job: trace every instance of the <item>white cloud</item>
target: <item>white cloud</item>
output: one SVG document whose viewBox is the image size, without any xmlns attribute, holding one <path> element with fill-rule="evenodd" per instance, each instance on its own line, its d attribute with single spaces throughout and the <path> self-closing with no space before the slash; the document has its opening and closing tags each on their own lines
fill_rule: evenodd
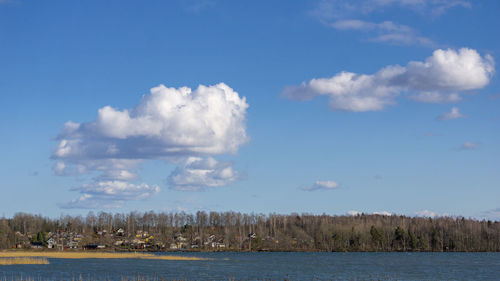
<svg viewBox="0 0 500 281">
<path fill-rule="evenodd" d="M 432 218 L 441 216 L 437 213 L 429 210 L 421 210 L 423 211 L 418 211 L 417 210 L 416 215 L 424 217 L 430 217 Z"/>
<path fill-rule="evenodd" d="M 63 175 L 64 173 L 64 169 L 65 171 L 66 165 L 65 166 L 64 162 L 59 161 L 53 166 L 53 170 L 56 175 Z"/>
<path fill-rule="evenodd" d="M 357 216 L 362 214 L 363 213 L 355 210 L 351 210 L 347 212 L 348 215 L 353 216 Z"/>
<path fill-rule="evenodd" d="M 482 212 L 480 216 L 478 217 L 489 219 L 489 220 L 500 221 L 500 208 L 495 208 L 497 209 L 494 209 Z"/>
<path fill-rule="evenodd" d="M 331 181 L 317 181 L 311 186 L 302 188 L 303 190 L 308 191 L 327 190 L 331 190 L 339 188 L 339 184 L 337 182 Z"/>
<path fill-rule="evenodd" d="M 422 15 L 426 15 L 439 16 L 443 14 L 448 10 L 454 7 L 472 8 L 469 1 L 459 0 L 353 0 L 349 1 L 337 0 L 323 0 L 318 2 L 318 5 L 311 12 L 311 14 L 321 20 L 327 20 L 357 16 L 361 16 L 382 11 L 387 8 L 393 6 L 397 6 L 402 9 L 407 9 L 418 13 Z"/>
<path fill-rule="evenodd" d="M 162 85 L 152 88 L 150 94 L 144 95 L 139 103 L 131 109 L 118 110 L 110 106 L 100 108 L 94 121 L 82 123 L 67 122 L 58 136 L 59 143 L 55 148 L 52 157 L 57 161 L 53 169 L 56 174 L 63 175 L 97 174 L 92 185 L 96 186 L 103 181 L 130 181 L 138 178 L 139 164 L 148 160 L 194 159 L 193 157 L 210 157 L 201 163 L 217 162 L 209 156 L 236 152 L 249 139 L 246 133 L 246 111 L 248 107 L 245 97 L 240 97 L 238 93 L 224 83 L 211 86 L 200 85 L 195 91 L 187 87 L 169 88 Z M 200 175 L 205 172 L 185 166 L 174 171 L 172 178 L 176 186 L 186 185 L 190 182 L 191 190 L 196 189 L 195 185 L 200 184 L 200 188 L 204 186 L 221 186 L 235 179 L 237 173 L 225 163 L 218 163 L 211 173 L 206 172 L 206 181 L 202 180 Z M 92 197 L 84 196 L 73 205 L 79 205 L 97 199 L 94 194 Z M 194 180 L 198 174 L 198 181 Z M 183 176 L 189 177 L 182 180 Z"/>
<path fill-rule="evenodd" d="M 432 47 L 436 45 L 431 39 L 420 36 L 417 31 L 410 27 L 405 25 L 397 24 L 391 21 L 386 21 L 379 23 L 365 21 L 354 19 L 348 19 L 346 20 L 340 20 L 333 22 L 330 26 L 337 30 L 350 31 L 360 31 L 374 33 L 377 35 L 372 36 L 369 40 L 377 42 L 382 42 L 405 45 L 420 45 Z"/>
<path fill-rule="evenodd" d="M 366 21 L 358 20 L 354 20 L 340 20 L 332 23 L 332 27 L 336 29 L 343 30 L 359 30 L 364 31 L 377 30 L 391 32 L 396 32 L 407 33 L 413 30 L 410 27 L 403 25 L 396 24 L 390 21 L 385 21 L 381 23 L 375 23 Z"/>
<path fill-rule="evenodd" d="M 54 157 L 62 159 L 103 158 L 149 159 L 159 157 L 178 155 L 234 153 L 244 143 L 248 140 L 244 123 L 248 106 L 244 97 L 240 99 L 239 94 L 225 84 L 221 83 L 214 86 L 200 86 L 194 91 L 186 87 L 178 88 L 168 88 L 162 85 L 151 89 L 151 94 L 145 95 L 137 106 L 130 110 L 118 110 L 108 106 L 99 109 L 96 121 L 81 124 L 70 122 L 66 123 L 59 136 L 60 142 L 54 153 Z"/>
<path fill-rule="evenodd" d="M 190 13 L 196 14 L 200 14 L 203 10 L 211 8 L 215 6 L 216 2 L 215 1 L 207 0 L 186 0 L 179 2 L 183 5 L 185 10 Z"/>
<path fill-rule="evenodd" d="M 455 7 L 462 7 L 471 8 L 469 1 L 457 0 L 356 0 L 347 1 L 339 0 L 323 0 L 318 2 L 317 6 L 309 13 L 314 17 L 324 24 L 338 30 L 349 31 L 361 31 L 370 34 L 370 41 L 404 45 L 418 45 L 430 47 L 437 45 L 430 39 L 420 35 L 418 31 L 408 26 L 392 22 L 388 20 L 377 23 L 362 20 L 362 18 L 372 13 L 380 12 L 388 8 L 396 7 L 412 11 L 427 16 L 427 15 L 438 16 L 443 14 L 449 9 Z"/>
<path fill-rule="evenodd" d="M 367 214 L 369 215 L 370 213 L 366 213 L 355 210 L 352 210 L 347 212 L 347 214 L 351 216 L 357 216 L 363 214 Z M 374 215 L 391 216 L 392 214 L 390 212 L 386 211 L 376 211 L 371 213 L 373 216 Z"/>
<path fill-rule="evenodd" d="M 435 16 L 438 16 L 445 13 L 448 9 L 455 7 L 471 8 L 471 5 L 469 1 L 457 0 L 435 0 L 429 2 L 434 3 L 434 5 L 431 9 L 431 13 Z"/>
<path fill-rule="evenodd" d="M 415 101 L 425 103 L 453 103 L 461 101 L 462 99 L 460 95 L 456 93 L 448 93 L 450 94 L 441 93 L 434 91 L 429 92 L 423 91 L 425 92 L 420 92 L 414 95 L 413 95 L 409 97 Z"/>
<path fill-rule="evenodd" d="M 457 107 L 452 107 L 451 111 L 449 112 L 444 113 L 436 117 L 436 120 L 444 121 L 456 119 L 465 117 L 465 115 L 461 114 L 459 108 Z"/>
<path fill-rule="evenodd" d="M 219 162 L 211 157 L 205 159 L 197 157 L 190 157 L 185 160 L 184 165 L 177 167 L 173 173 L 169 176 L 167 181 L 170 188 L 175 190 L 190 191 L 199 191 L 206 188 L 224 186 L 238 179 L 238 173 L 233 169 L 230 162 Z"/>
<path fill-rule="evenodd" d="M 488 84 L 494 72 L 494 59 L 488 55 L 482 56 L 472 49 L 463 48 L 458 50 L 449 49 L 445 50 L 439 49 L 433 52 L 433 55 L 422 62 L 416 61 L 409 62 L 406 67 L 391 65 L 383 68 L 374 74 L 358 74 L 350 72 L 341 72 L 329 78 L 315 78 L 296 86 L 289 86 L 283 90 L 282 95 L 293 100 L 308 100 L 321 95 L 328 96 L 330 108 L 334 110 L 341 110 L 357 112 L 383 110 L 386 106 L 396 104 L 395 99 L 399 94 L 410 93 L 413 100 L 424 102 L 436 102 L 455 101 L 460 100 L 457 92 L 483 88 Z"/>
<path fill-rule="evenodd" d="M 373 212 L 372 214 L 377 215 L 387 216 L 391 216 L 392 214 L 390 212 L 386 211 L 375 211 L 377 212 Z"/>
<path fill-rule="evenodd" d="M 371 41 L 388 43 L 396 45 L 418 45 L 430 47 L 434 47 L 437 45 L 431 39 L 417 35 L 414 31 L 410 32 L 400 32 L 384 33 L 377 36 L 369 39 Z"/>
<path fill-rule="evenodd" d="M 462 144 L 459 149 L 462 150 L 473 150 L 477 149 L 478 145 L 477 143 L 467 142 L 466 142 Z"/>
<path fill-rule="evenodd" d="M 82 194 L 79 198 L 70 202 L 61 205 L 62 208 L 118 208 L 122 206 L 125 201 L 132 200 L 140 200 L 152 197 L 158 193 L 161 189 L 156 185 L 150 186 L 146 184 L 142 184 L 138 185 L 122 181 L 99 181 L 89 184 L 84 184 L 79 187 L 71 189 L 73 191 L 77 191 Z"/>
</svg>

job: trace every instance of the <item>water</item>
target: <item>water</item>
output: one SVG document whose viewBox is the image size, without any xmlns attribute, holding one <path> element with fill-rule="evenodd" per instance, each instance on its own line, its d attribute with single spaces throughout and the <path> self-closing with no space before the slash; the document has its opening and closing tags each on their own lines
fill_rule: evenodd
<svg viewBox="0 0 500 281">
<path fill-rule="evenodd" d="M 81 259 L 77 260 L 61 259 L 49 259 L 51 265 L 30 265 L 0 266 L 0 280 L 22 275 L 44 280 L 78 280 L 81 273 L 83 280 L 121 280 L 125 277 L 143 276 L 150 279 L 161 278 L 168 280 L 178 279 L 187 280 L 330 280 L 500 280 L 500 253 L 176 253 L 167 255 L 192 256 L 210 258 L 210 260 L 194 261 L 145 260 L 133 259 Z"/>
</svg>

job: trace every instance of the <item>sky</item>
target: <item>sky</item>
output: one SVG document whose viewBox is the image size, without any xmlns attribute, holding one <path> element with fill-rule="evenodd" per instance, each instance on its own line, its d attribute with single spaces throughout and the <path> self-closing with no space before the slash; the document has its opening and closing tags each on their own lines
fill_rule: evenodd
<svg viewBox="0 0 500 281">
<path fill-rule="evenodd" d="M 250 213 L 304 213 L 336 215 L 370 213 L 431 217 L 456 216 L 500 220 L 500 84 L 497 73 L 500 44 L 498 34 L 500 1 L 433 0 L 299 1 L 234 1 L 203 0 L 165 1 L 56 1 L 0 0 L 0 215 L 11 216 L 19 211 L 56 217 L 62 214 L 79 215 L 94 211 L 122 212 L 151 210 L 159 212 L 234 211 Z"/>
</svg>

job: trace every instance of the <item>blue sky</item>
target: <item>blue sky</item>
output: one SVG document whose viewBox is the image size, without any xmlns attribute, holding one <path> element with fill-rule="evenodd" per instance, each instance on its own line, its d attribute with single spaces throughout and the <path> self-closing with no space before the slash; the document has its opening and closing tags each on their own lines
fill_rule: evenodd
<svg viewBox="0 0 500 281">
<path fill-rule="evenodd" d="M 500 86 L 495 64 L 500 56 L 500 41 L 497 35 L 499 3 L 495 1 L 424 0 L 312 1 L 225 1 L 44 1 L 4 0 L 0 2 L 0 145 L 1 213 L 8 216 L 20 211 L 54 216 L 104 210 L 116 212 L 202 210 L 278 213 L 302 212 L 335 214 L 386 212 L 397 214 L 430 216 L 447 214 L 500 220 Z"/>
</svg>

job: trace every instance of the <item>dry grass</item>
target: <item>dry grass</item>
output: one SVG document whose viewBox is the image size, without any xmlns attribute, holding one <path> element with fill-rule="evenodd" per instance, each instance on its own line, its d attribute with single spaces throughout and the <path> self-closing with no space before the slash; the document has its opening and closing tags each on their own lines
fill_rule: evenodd
<svg viewBox="0 0 500 281">
<path fill-rule="evenodd" d="M 188 261 L 207 260 L 203 258 L 193 257 L 171 256 L 157 255 L 146 253 L 124 253 L 102 252 L 47 252 L 39 251 L 41 252 L 32 251 L 34 252 L 26 251 L 5 251 L 0 253 L 0 258 L 18 258 L 29 257 L 33 258 L 37 257 L 42 258 L 67 259 L 136 259 L 163 260 L 173 260 Z"/>
<path fill-rule="evenodd" d="M 46 258 L 42 258 L 22 257 L 15 257 L 13 258 L 0 258 L 0 265 L 22 265 L 29 264 L 42 265 L 49 264 L 49 262 Z"/>
</svg>

